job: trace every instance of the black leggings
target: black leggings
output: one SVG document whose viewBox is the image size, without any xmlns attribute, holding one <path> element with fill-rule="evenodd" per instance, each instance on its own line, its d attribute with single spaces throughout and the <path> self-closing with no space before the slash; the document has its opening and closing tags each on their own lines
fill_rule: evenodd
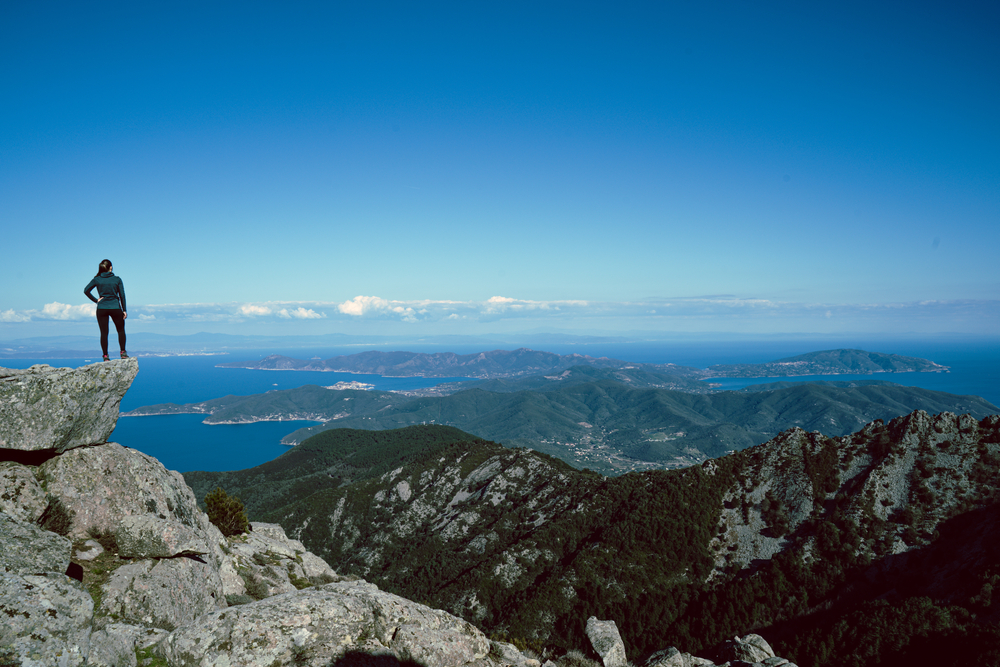
<svg viewBox="0 0 1000 667">
<path fill-rule="evenodd" d="M 126 350 L 125 320 L 121 309 L 97 309 L 96 314 L 101 334 L 100 341 L 104 356 L 108 356 L 108 344 L 109 328 L 108 321 L 109 317 L 114 321 L 118 336 L 119 346 L 122 351 Z"/>
</svg>

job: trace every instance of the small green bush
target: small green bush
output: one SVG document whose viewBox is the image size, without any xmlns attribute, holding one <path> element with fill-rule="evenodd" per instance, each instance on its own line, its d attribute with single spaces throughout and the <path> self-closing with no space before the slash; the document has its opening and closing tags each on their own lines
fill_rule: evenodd
<svg viewBox="0 0 1000 667">
<path fill-rule="evenodd" d="M 36 523 L 44 529 L 57 534 L 64 536 L 68 534 L 72 526 L 74 514 L 71 510 L 67 508 L 59 497 L 50 494 L 47 497 L 48 505 Z"/>
<path fill-rule="evenodd" d="M 204 499 L 210 521 L 227 537 L 244 533 L 247 529 L 248 522 L 243 504 L 240 499 L 234 496 L 229 496 L 220 486 L 213 491 L 208 493 Z"/>
</svg>

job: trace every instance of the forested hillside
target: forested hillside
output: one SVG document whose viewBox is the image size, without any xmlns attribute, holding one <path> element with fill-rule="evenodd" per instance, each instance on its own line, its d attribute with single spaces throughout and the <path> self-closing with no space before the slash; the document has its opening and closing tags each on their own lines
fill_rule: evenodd
<svg viewBox="0 0 1000 667">
<path fill-rule="evenodd" d="M 282 441 L 292 445 L 329 428 L 384 430 L 420 424 L 446 424 L 509 446 L 524 446 L 556 456 L 577 467 L 613 474 L 639 469 L 687 466 L 764 442 L 785 429 L 795 427 L 836 436 L 846 435 L 875 419 L 889 420 L 913 411 L 970 413 L 978 418 L 1000 411 L 984 399 L 879 382 L 809 383 L 749 391 L 729 391 L 701 394 L 650 387 L 636 388 L 610 378 L 582 381 L 594 371 L 574 369 L 566 383 L 542 379 L 558 386 L 546 390 L 494 391 L 471 389 L 446 396 L 413 398 L 389 392 L 324 389 L 313 385 L 244 397 L 231 396 L 186 406 L 169 404 L 136 409 L 129 414 L 206 413 L 206 423 L 240 423 L 268 419 L 314 419 L 326 422 L 288 434 Z"/>
</svg>

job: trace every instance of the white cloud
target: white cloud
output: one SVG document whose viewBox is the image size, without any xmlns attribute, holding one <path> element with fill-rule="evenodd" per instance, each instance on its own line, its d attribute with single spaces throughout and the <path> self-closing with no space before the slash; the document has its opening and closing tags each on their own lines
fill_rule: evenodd
<svg viewBox="0 0 1000 667">
<path fill-rule="evenodd" d="M 239 307 L 240 314 L 247 316 L 254 317 L 270 315 L 272 311 L 269 307 L 253 304 L 245 304 Z"/>
<path fill-rule="evenodd" d="M 386 300 L 379 297 L 371 296 L 359 296 L 337 305 L 339 311 L 344 314 L 354 316 L 361 316 L 375 312 L 382 312 L 390 309 L 390 303 Z"/>
<path fill-rule="evenodd" d="M 138 315 L 138 319 L 141 321 L 151 321 L 156 320 L 156 316 L 143 313 Z"/>
<path fill-rule="evenodd" d="M 31 320 L 30 314 L 23 312 L 18 312 L 11 309 L 4 311 L 0 311 L 0 322 L 27 322 Z"/>
<path fill-rule="evenodd" d="M 320 319 L 325 317 L 323 313 L 318 313 L 312 309 L 308 309 L 303 307 L 299 307 L 294 309 L 282 309 L 276 312 L 278 316 L 285 319 Z"/>
<path fill-rule="evenodd" d="M 40 319 L 69 320 L 78 320 L 95 318 L 96 304 L 86 304 L 74 306 L 57 302 L 53 302 L 44 305 L 42 311 L 34 316 Z"/>
</svg>

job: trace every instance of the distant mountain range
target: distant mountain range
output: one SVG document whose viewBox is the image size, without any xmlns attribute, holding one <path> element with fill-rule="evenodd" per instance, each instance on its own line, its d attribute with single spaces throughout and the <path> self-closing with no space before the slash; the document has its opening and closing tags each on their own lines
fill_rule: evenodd
<svg viewBox="0 0 1000 667">
<path fill-rule="evenodd" d="M 997 489 L 1000 481 L 1000 418 L 917 412 L 887 422 L 877 421 L 839 439 L 793 427 L 762 445 L 681 470 L 633 473 L 614 478 L 579 471 L 536 451 L 505 448 L 449 427 L 419 426 L 390 431 L 328 430 L 265 465 L 241 471 L 185 473 L 198 498 L 219 485 L 243 499 L 252 520 L 276 522 L 343 574 L 360 576 L 388 590 L 453 612 L 490 631 L 530 645 L 583 646 L 584 618 L 615 618 L 633 660 L 665 644 L 701 649 L 749 628 L 767 637 L 779 654 L 802 664 L 829 667 L 845 664 L 998 664 L 1000 607 L 991 597 L 999 578 L 1000 526 Z"/>
<path fill-rule="evenodd" d="M 230 362 L 218 365 L 224 368 L 347 372 L 397 377 L 464 377 L 490 379 L 559 373 L 573 367 L 584 365 L 604 369 L 636 369 L 691 380 L 713 377 L 771 377 L 837 374 L 865 374 L 889 372 L 946 372 L 949 368 L 925 359 L 847 349 L 814 352 L 762 364 L 716 365 L 703 369 L 667 364 L 648 364 L 578 354 L 564 355 L 521 348 L 513 351 L 497 350 L 473 354 L 396 352 L 369 351 L 351 355 L 343 355 L 324 360 L 303 360 L 280 355 L 270 355 L 258 361 Z"/>
<path fill-rule="evenodd" d="M 635 469 L 687 466 L 762 442 L 793 426 L 842 436 L 875 419 L 888 420 L 911 411 L 970 413 L 979 419 L 1000 409 L 980 397 L 956 395 L 876 381 L 809 383 L 710 393 L 696 393 L 660 388 L 675 377 L 640 368 L 606 369 L 581 366 L 550 375 L 483 381 L 479 387 L 436 397 L 413 397 L 382 391 L 336 391 L 313 385 L 243 397 L 231 396 L 188 405 L 164 404 L 137 408 L 124 416 L 194 413 L 206 414 L 205 424 L 242 423 L 269 420 L 316 420 L 324 423 L 290 433 L 282 441 L 292 445 L 331 427 L 384 430 L 425 423 L 446 424 L 510 446 L 526 446 L 553 455 L 580 467 L 612 475 Z"/>
</svg>

